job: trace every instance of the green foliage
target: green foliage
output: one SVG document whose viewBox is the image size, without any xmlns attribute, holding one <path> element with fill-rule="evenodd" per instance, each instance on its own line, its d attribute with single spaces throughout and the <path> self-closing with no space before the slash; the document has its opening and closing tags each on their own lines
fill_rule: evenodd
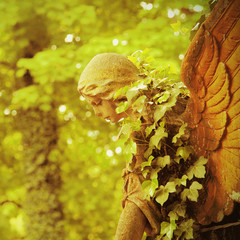
<svg viewBox="0 0 240 240">
<path fill-rule="evenodd" d="M 142 185 L 143 191 L 146 195 L 146 199 L 149 195 L 149 197 L 153 197 L 154 194 L 156 189 L 158 186 L 158 181 L 156 178 L 154 179 L 144 181 Z"/>
<path fill-rule="evenodd" d="M 184 189 L 181 194 L 181 199 L 185 202 L 187 197 L 190 201 L 194 201 L 197 202 L 198 196 L 199 196 L 198 194 L 198 190 L 202 189 L 202 185 L 195 181 L 191 184 L 191 185 L 189 189 Z"/>
<path fill-rule="evenodd" d="M 181 145 L 182 144 L 181 137 L 184 133 L 186 129 L 187 125 L 187 123 L 185 123 L 179 128 L 179 132 L 172 138 L 172 143 L 175 143 L 176 145 L 177 141 L 180 141 L 179 145 L 180 144 Z"/>
<path fill-rule="evenodd" d="M 163 239 L 172 239 L 174 230 L 176 229 L 176 224 L 174 220 L 170 222 L 162 222 L 161 225 L 161 236 L 163 236 L 162 240 Z"/>
<path fill-rule="evenodd" d="M 181 23 L 179 20 L 175 23 L 171 24 L 171 26 L 176 34 L 178 31 L 179 33 L 183 34 L 187 34 L 189 31 L 186 27 L 182 27 L 181 24 Z"/>
<path fill-rule="evenodd" d="M 194 23 L 199 17 L 199 13 L 194 12 L 191 7 L 197 4 L 203 5 L 205 1 L 197 0 L 173 1 L 169 2 L 158 0 L 153 3 L 153 7 L 149 10 L 139 1 L 79 0 L 40 1 L 18 0 L 1 0 L 0 5 L 1 18 L 0 31 L 0 172 L 1 177 L 0 188 L 0 235 L 2 240 L 18 239 L 23 238 L 32 240 L 31 236 L 26 236 L 26 210 L 22 208 L 27 191 L 25 166 L 26 142 L 23 137 L 33 138 L 35 127 L 33 119 L 38 122 L 38 129 L 49 119 L 50 113 L 54 112 L 55 120 L 50 125 L 55 127 L 57 135 L 55 147 L 47 155 L 49 161 L 59 168 L 56 175 L 62 179 L 62 187 L 59 194 L 64 214 L 64 226 L 67 240 L 96 239 L 112 239 L 121 210 L 121 170 L 124 166 L 123 158 L 129 159 L 136 150 L 136 144 L 132 141 L 125 157 L 125 145 L 116 141 L 118 125 L 110 125 L 95 117 L 93 112 L 84 99 L 80 100 L 76 89 L 79 76 L 89 60 L 96 54 L 104 52 L 116 52 L 127 56 L 136 50 L 148 48 L 152 57 L 145 57 L 156 69 L 151 76 L 160 75 L 162 79 L 170 74 L 174 80 L 179 71 L 181 62 L 179 55 L 185 52 L 189 43 L 187 35 L 175 35 L 171 25 L 179 20 L 182 28 L 191 29 Z M 32 176 L 32 183 L 35 187 L 44 173 L 51 172 L 51 168 L 41 169 L 45 158 L 39 153 L 29 151 L 28 158 L 36 159 L 36 164 L 27 167 L 28 171 L 39 172 Z M 135 101 L 136 111 L 142 114 L 145 110 L 141 105 L 147 103 L 143 96 L 137 100 L 136 90 L 131 91 L 125 90 L 129 101 Z M 139 130 L 139 121 L 134 123 L 130 122 L 122 127 L 123 134 Z M 167 102 L 171 96 L 167 90 L 160 96 L 155 98 L 160 102 L 166 103 L 165 110 L 172 108 Z M 158 168 L 162 169 L 170 164 L 168 159 L 159 159 Z M 145 58 L 140 54 L 132 57 L 136 64 L 142 67 L 141 63 Z M 159 171 L 155 169 L 151 175 L 154 192 L 156 184 L 156 177 Z M 158 127 L 155 123 L 146 130 L 148 135 Z M 143 81 L 137 88 L 143 92 L 147 85 Z M 189 9 L 190 14 L 182 15 L 181 8 Z M 172 18 L 168 17 L 169 10 L 177 10 Z M 36 139 L 45 138 L 45 133 L 40 132 Z M 152 164 L 143 170 L 149 175 Z M 46 149 L 46 143 L 41 143 L 38 149 Z M 27 119 L 23 121 L 20 117 L 25 111 Z M 43 117 L 36 115 L 38 111 L 43 113 Z M 161 83 L 152 81 L 157 84 L 164 85 L 164 81 Z M 149 157 L 153 149 L 149 148 Z M 36 150 L 34 145 L 29 149 Z M 144 65 L 146 69 L 152 66 Z M 36 218 L 42 218 L 40 213 Z M 177 142 L 181 139 L 179 134 Z"/>
<path fill-rule="evenodd" d="M 173 193 L 176 192 L 176 186 L 174 182 L 168 182 L 165 186 L 161 185 L 159 189 L 159 190 L 156 191 L 156 196 L 155 198 L 158 203 L 162 205 L 168 200 L 169 194 L 169 193 Z"/>
<path fill-rule="evenodd" d="M 201 156 L 189 169 L 187 173 L 187 175 L 190 181 L 193 177 L 194 176 L 198 178 L 203 178 L 205 177 L 206 169 L 205 171 L 205 166 L 203 166 L 207 163 L 207 159 L 205 159 L 205 158 Z"/>
<path fill-rule="evenodd" d="M 194 151 L 189 143 L 187 135 L 187 123 L 184 123 L 180 114 L 174 116 L 172 120 L 167 116 L 171 113 L 174 114 L 174 107 L 188 97 L 188 93 L 184 85 L 178 80 L 171 79 L 173 75 L 168 67 L 161 66 L 156 69 L 152 67 L 148 60 L 152 61 L 153 59 L 147 56 L 146 52 L 139 51 L 129 57 L 146 77 L 142 80 L 139 80 L 127 88 L 118 90 L 115 97 L 117 97 L 124 93 L 127 97 L 127 101 L 123 102 L 125 106 L 129 106 L 138 118 L 137 122 L 132 118 L 136 131 L 141 132 L 142 138 L 134 141 L 141 141 L 146 147 L 144 155 L 146 160 L 141 165 L 142 176 L 146 179 L 142 183 L 142 188 L 146 199 L 154 199 L 160 206 L 162 212 L 166 212 L 161 225 L 160 239 L 183 239 L 193 239 L 193 227 L 194 221 L 190 213 L 187 211 L 189 202 L 197 202 L 202 185 L 200 179 L 205 177 L 205 165 L 208 161 L 203 157 L 198 158 L 194 155 Z M 131 120 L 127 119 L 122 122 L 122 131 L 128 138 L 134 129 L 131 127 Z M 146 126 L 143 131 L 140 127 L 144 123 Z M 181 122 L 180 126 L 177 122 Z M 135 127 L 138 123 L 139 127 Z"/>
<path fill-rule="evenodd" d="M 185 146 L 183 147 L 178 147 L 177 149 L 176 156 L 178 156 L 186 161 L 189 157 L 192 152 L 193 154 L 193 150 L 191 146 Z"/>
</svg>

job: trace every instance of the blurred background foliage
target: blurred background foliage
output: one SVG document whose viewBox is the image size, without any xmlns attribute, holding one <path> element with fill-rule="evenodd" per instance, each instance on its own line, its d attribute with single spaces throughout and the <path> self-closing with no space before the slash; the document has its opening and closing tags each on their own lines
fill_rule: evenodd
<svg viewBox="0 0 240 240">
<path fill-rule="evenodd" d="M 110 124 L 95 117 L 91 108 L 77 92 L 77 83 L 82 70 L 94 55 L 104 52 L 115 52 L 127 56 L 138 50 L 149 48 L 149 54 L 156 59 L 154 65 L 168 64 L 172 73 L 178 75 L 184 54 L 189 44 L 190 31 L 202 14 L 208 11 L 207 0 L 150 0 L 146 2 L 134 0 L 130 1 L 124 0 L 113 1 L 109 0 L 61 0 L 57 1 L 45 0 L 36 1 L 22 0 L 0 0 L 0 158 L 0 240 L 27 239 L 65 239 L 69 240 L 94 239 L 113 239 L 114 233 L 121 210 L 121 191 L 122 185 L 121 172 L 125 164 L 123 146 L 117 140 L 119 124 Z"/>
</svg>

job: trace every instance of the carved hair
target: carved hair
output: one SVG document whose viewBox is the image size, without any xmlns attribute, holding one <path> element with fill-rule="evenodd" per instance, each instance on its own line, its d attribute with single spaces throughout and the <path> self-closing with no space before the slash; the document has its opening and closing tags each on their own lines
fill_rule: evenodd
<svg viewBox="0 0 240 240">
<path fill-rule="evenodd" d="M 139 75 L 139 71 L 135 65 L 129 60 L 125 57 L 121 55 L 113 53 L 104 53 L 95 56 L 88 64 L 82 73 L 78 85 L 78 91 L 83 94 L 87 96 L 96 96 L 100 98 L 108 100 L 112 99 L 115 93 L 118 89 L 130 84 L 135 81 L 141 78 Z"/>
</svg>

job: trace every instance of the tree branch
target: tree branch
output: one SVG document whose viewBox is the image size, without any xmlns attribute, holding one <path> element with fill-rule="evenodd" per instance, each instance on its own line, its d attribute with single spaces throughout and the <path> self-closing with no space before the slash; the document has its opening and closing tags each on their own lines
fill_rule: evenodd
<svg viewBox="0 0 240 240">
<path fill-rule="evenodd" d="M 22 208 L 22 205 L 14 201 L 10 200 L 7 200 L 0 202 L 0 205 L 3 205 L 7 203 L 12 203 L 16 205 L 17 207 Z"/>
<path fill-rule="evenodd" d="M 240 225 L 240 221 L 232 223 L 230 223 L 222 225 L 215 226 L 207 228 L 204 228 L 199 231 L 201 232 L 205 232 L 212 231 L 224 228 L 233 227 L 231 226 L 236 226 Z"/>
</svg>

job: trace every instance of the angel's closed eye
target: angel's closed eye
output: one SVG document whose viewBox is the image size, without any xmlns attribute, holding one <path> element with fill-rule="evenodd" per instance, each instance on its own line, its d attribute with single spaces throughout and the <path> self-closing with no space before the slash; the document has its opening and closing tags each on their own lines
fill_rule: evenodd
<svg viewBox="0 0 240 240">
<path fill-rule="evenodd" d="M 123 101 L 127 101 L 127 97 L 124 96 L 120 98 L 118 98 L 113 102 L 119 103 Z"/>
<path fill-rule="evenodd" d="M 100 99 L 96 101 L 92 101 L 91 104 L 91 105 L 96 106 L 97 106 L 101 105 L 102 101 L 101 99 Z"/>
</svg>

